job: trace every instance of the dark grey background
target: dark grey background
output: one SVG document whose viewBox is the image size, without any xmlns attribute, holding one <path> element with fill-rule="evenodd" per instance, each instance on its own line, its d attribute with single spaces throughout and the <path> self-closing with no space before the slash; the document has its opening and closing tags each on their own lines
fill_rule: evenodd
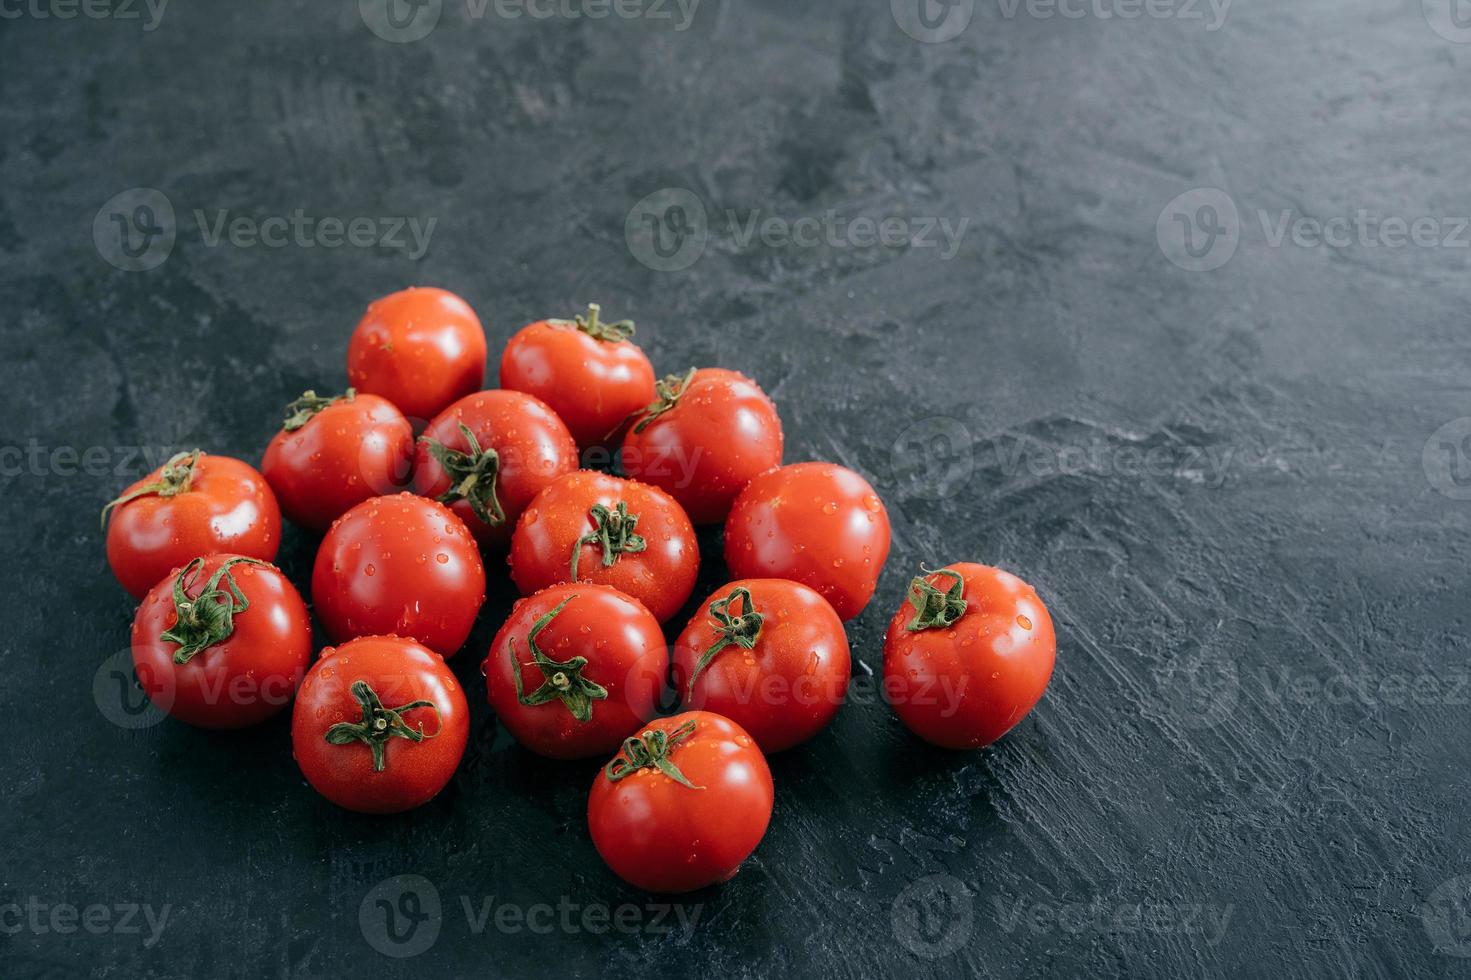
<svg viewBox="0 0 1471 980">
<path fill-rule="evenodd" d="M 1471 496 L 1466 170 L 1471 129 L 1471 46 L 1456 43 L 1447 0 L 1236 0 L 1220 24 L 1206 3 L 1126 21 L 981 0 L 956 38 L 928 44 L 906 35 L 887 1 L 702 0 L 686 31 L 674 20 L 468 17 L 464 0 L 446 0 L 437 30 L 410 44 L 379 39 L 350 0 L 170 3 L 162 16 L 57 19 L 7 0 L 0 23 L 0 370 L 6 755 L 0 819 L 0 973 L 7 977 L 674 976 L 1397 976 L 1471 973 L 1467 649 Z M 875 603 L 849 627 L 857 662 L 853 703 L 812 744 L 773 760 L 778 799 L 769 835 L 734 882 L 687 900 L 688 933 L 604 870 L 584 832 L 589 766 L 544 763 L 511 744 L 476 697 L 471 750 L 450 789 L 419 813 L 374 820 L 337 811 L 306 787 L 291 759 L 285 718 L 246 734 L 213 735 L 124 713 L 114 668 L 135 607 L 108 575 L 96 511 L 152 458 L 195 445 L 257 461 L 286 401 L 307 387 L 341 388 L 346 337 L 370 298 L 414 282 L 461 292 L 486 320 L 493 352 L 522 323 L 596 302 L 639 321 L 639 338 L 662 371 L 717 363 L 753 374 L 781 406 L 791 460 L 830 458 L 867 473 L 890 505 L 895 545 Z M 1033 582 L 1058 622 L 1058 671 L 1041 706 L 1000 745 L 971 755 L 934 752 L 910 738 L 872 694 L 884 625 L 918 562 L 995 562 Z M 397 248 L 209 245 L 193 212 L 436 221 L 429 250 L 416 261 Z M 119 271 L 115 194 L 156 188 L 174 208 L 177 241 L 153 270 Z M 679 218 L 642 198 L 669 187 L 695 194 L 709 219 L 703 254 L 679 271 L 650 269 L 642 217 Z M 482 622 L 454 667 L 469 686 L 512 589 L 497 560 Z M 833 241 L 811 246 L 741 235 L 751 215 L 833 223 Z M 376 899 L 442 908 L 395 958 Z M 548 936 L 467 920 L 463 901 L 555 913 Z M 1274 236 L 1283 216 L 1360 223 L 1337 247 Z M 876 246 L 829 214 L 904 219 L 915 244 Z M 595 936 L 580 915 L 628 903 L 641 932 Z M 157 941 L 117 923 L 129 903 L 170 915 Z M 302 583 L 315 541 L 291 529 L 280 561 Z M 114 925 L 93 936 L 67 915 L 100 903 Z M 719 584 L 718 535 L 707 534 L 701 594 Z M 924 226 L 967 221 L 953 256 Z"/>
</svg>

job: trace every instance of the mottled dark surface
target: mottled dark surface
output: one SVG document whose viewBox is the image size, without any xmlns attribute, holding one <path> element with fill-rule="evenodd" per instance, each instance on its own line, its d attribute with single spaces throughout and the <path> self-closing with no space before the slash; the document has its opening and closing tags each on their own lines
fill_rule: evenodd
<svg viewBox="0 0 1471 980">
<path fill-rule="evenodd" d="M 453 0 L 427 39 L 394 44 L 374 36 L 349 0 L 171 3 L 160 20 L 47 16 L 46 0 L 0 3 L 0 373 L 6 752 L 0 813 L 0 974 L 8 978 L 454 976 L 1423 976 L 1471 974 L 1466 563 L 1471 546 L 1467 187 L 1471 54 L 1437 0 L 1237 0 L 1222 23 L 1204 2 L 1169 16 L 1043 16 L 1050 8 L 982 0 L 957 38 L 922 44 L 906 3 L 703 0 L 685 31 L 673 20 L 473 17 Z M 124 714 L 113 670 L 135 608 L 107 573 L 96 511 L 151 459 L 194 444 L 257 461 L 284 402 L 309 386 L 342 387 L 346 336 L 369 298 L 413 282 L 462 292 L 486 320 L 494 351 L 522 323 L 594 301 L 639 321 L 640 339 L 662 371 L 715 362 L 753 374 L 780 403 L 791 459 L 832 458 L 867 473 L 890 505 L 895 545 L 876 601 L 849 629 L 858 662 L 853 701 L 814 743 L 773 760 L 778 796 L 770 833 L 738 878 L 661 916 L 602 867 L 584 831 L 590 765 L 549 765 L 514 746 L 475 697 L 473 744 L 442 797 L 410 816 L 374 820 L 339 812 L 307 788 L 291 758 L 285 718 L 246 734 L 214 735 Z M 908 736 L 873 693 L 884 625 L 918 562 L 998 563 L 1033 582 L 1058 621 L 1059 667 L 1043 704 L 998 746 L 968 755 L 933 752 Z M 210 244 L 220 210 L 259 221 L 299 209 L 311 217 L 436 220 L 425 255 L 393 247 Z M 174 207 L 177 242 L 151 271 L 117 270 L 118 225 L 137 218 L 133 187 L 157 188 Z M 687 188 L 705 208 L 709 232 L 660 272 L 642 218 L 698 229 L 696 212 L 637 203 L 662 188 Z M 498 561 L 480 625 L 454 667 L 468 686 L 512 592 Z M 394 946 L 376 899 L 443 910 Z M 752 214 L 831 225 L 803 243 L 746 234 Z M 1355 222 L 1334 246 L 1276 234 L 1283 217 Z M 291 529 L 281 563 L 301 583 L 315 542 Z M 887 244 L 870 245 L 857 217 L 898 218 Z M 627 902 L 635 935 L 590 931 Z M 699 591 L 722 579 L 713 533 Z M 160 934 L 116 905 L 169 915 Z M 512 929 L 501 906 L 550 930 Z"/>
</svg>

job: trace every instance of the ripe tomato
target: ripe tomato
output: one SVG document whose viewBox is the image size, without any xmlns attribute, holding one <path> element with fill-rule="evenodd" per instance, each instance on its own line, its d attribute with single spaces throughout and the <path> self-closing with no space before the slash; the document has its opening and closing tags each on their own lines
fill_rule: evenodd
<svg viewBox="0 0 1471 980">
<path fill-rule="evenodd" d="M 552 586 L 518 602 L 494 640 L 483 668 L 490 705 L 514 737 L 534 753 L 561 759 L 606 756 L 655 714 L 668 663 L 664 637 L 658 621 L 637 601 L 606 585 L 582 584 Z"/>
<path fill-rule="evenodd" d="M 347 367 L 350 383 L 360 392 L 381 395 L 413 420 L 431 419 L 450 404 L 482 387 L 487 355 L 485 332 L 473 309 L 460 297 L 443 289 L 414 286 L 373 301 L 353 333 L 348 348 Z"/>
<path fill-rule="evenodd" d="M 287 406 L 285 423 L 267 447 L 261 468 L 288 519 L 314 531 L 324 531 L 332 521 L 356 504 L 371 497 L 405 489 L 413 459 L 413 432 L 409 423 L 395 405 L 376 395 L 360 394 L 350 387 L 343 396 L 327 398 L 308 391 Z"/>
<path fill-rule="evenodd" d="M 692 525 L 678 504 L 662 490 L 640 483 L 589 471 L 579 471 L 554 480 L 529 503 L 513 534 L 510 552 L 511 576 L 523 596 L 555 584 L 584 581 L 609 585 L 640 601 L 662 623 L 682 607 L 692 591 L 700 559 Z"/>
<path fill-rule="evenodd" d="M 1055 663 L 1056 643 L 1052 621 L 1044 604 L 1028 584 L 1008 572 L 975 563 L 956 563 L 936 572 L 929 572 L 912 580 L 907 602 L 891 619 L 885 639 L 884 691 L 900 720 L 914 733 L 933 744 L 952 749 L 969 749 L 991 744 L 1018 723 L 1035 705 L 1047 687 Z"/>
<path fill-rule="evenodd" d="M 279 506 L 267 481 L 252 467 L 238 459 L 195 451 L 175 455 L 163 466 L 130 486 L 102 511 L 107 531 L 107 556 L 115 576 L 128 592 L 139 600 L 165 576 L 199 556 L 227 552 L 268 561 L 275 559 L 280 540 L 281 520 Z"/>
<path fill-rule="evenodd" d="M 335 522 L 322 541 L 315 560 L 312 583 L 314 607 L 330 637 L 339 643 L 357 636 L 393 634 L 410 637 L 446 657 L 453 656 L 466 639 L 485 594 L 485 575 L 481 557 L 465 525 L 439 502 L 403 492 L 392 497 L 374 497 L 355 506 Z"/>
<path fill-rule="evenodd" d="M 693 711 L 651 722 L 639 735 L 626 741 L 621 752 L 596 776 L 587 805 L 590 834 L 600 855 L 614 872 L 634 886 L 653 892 L 687 892 L 731 879 L 765 834 L 773 807 L 773 785 L 766 759 L 745 730 L 727 718 L 709 712 Z"/>
<path fill-rule="evenodd" d="M 211 729 L 240 728 L 260 722 L 286 707 L 309 664 L 313 648 L 308 610 L 297 591 L 278 569 L 268 563 L 241 555 L 215 554 L 195 559 L 157 584 L 147 595 L 134 617 L 131 642 L 135 674 L 156 706 L 184 723 Z"/>
<path fill-rule="evenodd" d="M 747 579 L 721 586 L 707 601 L 676 640 L 673 665 L 676 687 L 688 706 L 721 714 L 743 727 L 767 755 L 802 743 L 827 726 L 844 699 L 851 672 L 849 647 L 841 620 L 826 601 L 808 586 L 781 579 Z"/>
<path fill-rule="evenodd" d="M 304 679 L 294 707 L 292 722 L 293 754 L 307 780 L 317 791 L 337 805 L 363 813 L 398 813 L 418 807 L 433 798 L 452 778 L 468 740 L 469 713 L 464 692 L 442 658 L 417 642 L 397 637 L 372 636 L 355 639 L 325 651 Z"/>
<path fill-rule="evenodd" d="M 578 468 L 577 448 L 565 425 L 546 405 L 534 397 L 514 391 L 494 390 L 474 393 L 453 404 L 431 422 L 418 443 L 414 471 L 414 491 L 445 503 L 468 527 L 482 546 L 499 548 L 508 544 L 514 524 L 532 498 L 549 482 Z"/>
<path fill-rule="evenodd" d="M 563 419 L 579 446 L 584 449 L 606 443 L 632 414 L 647 405 L 655 396 L 655 373 L 644 351 L 630 341 L 635 329 L 631 320 L 608 324 L 600 322 L 600 306 L 592 304 L 586 317 L 578 316 L 573 320 L 546 320 L 532 323 L 515 334 L 505 347 L 500 364 L 500 383 L 503 388 L 526 392 L 546 402 Z"/>
<path fill-rule="evenodd" d="M 666 490 L 684 507 L 694 524 L 717 523 L 724 520 L 736 496 L 756 475 L 780 465 L 783 447 L 782 427 L 774 404 L 754 382 L 739 373 L 722 369 L 699 369 L 682 376 L 669 376 L 658 383 L 658 399 L 648 406 L 624 438 L 620 465 L 627 475 Z"/>
<path fill-rule="evenodd" d="M 730 571 L 738 577 L 788 578 L 813 588 L 829 601 L 844 622 L 858 615 L 871 599 L 890 547 L 890 524 L 884 505 L 867 481 L 853 471 L 832 464 L 815 462 L 790 465 L 764 473 L 752 480 L 734 503 L 725 527 L 725 555 Z"/>
</svg>

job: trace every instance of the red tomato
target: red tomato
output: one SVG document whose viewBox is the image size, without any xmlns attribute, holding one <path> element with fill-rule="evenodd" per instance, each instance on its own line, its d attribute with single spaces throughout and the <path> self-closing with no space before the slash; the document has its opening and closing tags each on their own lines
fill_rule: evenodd
<svg viewBox="0 0 1471 980">
<path fill-rule="evenodd" d="M 350 382 L 359 392 L 381 395 L 414 420 L 429 420 L 458 399 L 482 388 L 488 349 L 482 324 L 471 307 L 461 298 L 443 289 L 413 286 L 373 302 L 351 336 L 346 363 Z"/>
<path fill-rule="evenodd" d="M 553 481 L 528 505 L 513 534 L 510 552 L 511 576 L 524 596 L 558 583 L 584 581 L 609 585 L 640 601 L 662 623 L 682 607 L 692 591 L 700 559 L 692 525 L 678 504 L 664 492 L 644 484 L 589 471 L 578 471 Z"/>
<path fill-rule="evenodd" d="M 773 786 L 766 760 L 750 736 L 733 721 L 709 712 L 693 711 L 651 722 L 638 737 L 628 739 L 619 755 L 598 773 L 587 802 L 590 834 L 600 855 L 614 872 L 634 886 L 653 892 L 687 892 L 731 879 L 764 836 L 773 808 Z"/>
<path fill-rule="evenodd" d="M 494 390 L 474 393 L 455 403 L 431 422 L 418 443 L 414 472 L 414 491 L 447 504 L 467 525 L 482 546 L 502 548 L 509 542 L 514 524 L 532 498 L 549 482 L 578 468 L 577 448 L 565 425 L 543 402 L 521 392 Z"/>
<path fill-rule="evenodd" d="M 397 813 L 415 808 L 431 800 L 452 778 L 468 740 L 469 713 L 464 692 L 442 658 L 419 643 L 397 637 L 370 636 L 327 649 L 305 678 L 294 706 L 292 722 L 293 754 L 308 782 L 327 799 L 347 809 L 367 813 Z"/>
<path fill-rule="evenodd" d="M 1044 604 L 1028 584 L 1008 572 L 975 563 L 957 563 L 913 579 L 907 602 L 891 619 L 885 639 L 884 690 L 900 720 L 914 733 L 933 744 L 952 749 L 969 749 L 991 744 L 1017 724 L 1036 704 L 1047 687 L 1055 663 L 1056 643 L 1052 621 Z"/>
<path fill-rule="evenodd" d="M 639 602 L 610 587 L 585 583 L 553 586 L 518 602 L 495 638 L 484 666 L 489 703 L 513 736 L 534 753 L 561 759 L 606 756 L 655 714 L 668 663 L 666 643 L 658 621 Z"/>
<path fill-rule="evenodd" d="M 227 552 L 270 561 L 275 558 L 280 541 L 281 519 L 279 507 L 268 482 L 252 467 L 237 459 L 195 451 L 174 456 L 169 462 L 130 487 L 102 511 L 107 528 L 107 556 L 115 576 L 128 592 L 140 600 L 162 578 L 199 556 Z"/>
<path fill-rule="evenodd" d="M 330 527 L 316 555 L 312 584 L 314 607 L 329 635 L 338 643 L 359 636 L 392 634 L 410 637 L 450 658 L 464 642 L 485 596 L 485 572 L 474 541 L 462 522 L 440 503 L 407 492 L 390 497 L 374 497 L 354 507 Z"/>
<path fill-rule="evenodd" d="M 699 369 L 682 376 L 670 376 L 658 383 L 658 399 L 650 404 L 625 437 L 620 460 L 624 473 L 669 492 L 684 508 L 695 524 L 717 523 L 724 520 L 736 496 L 756 475 L 780 465 L 783 446 L 782 427 L 774 404 L 754 382 L 739 373 L 722 369 Z"/>
<path fill-rule="evenodd" d="M 203 728 L 230 729 L 253 725 L 279 712 L 290 700 L 310 662 L 313 648 L 308 610 L 297 591 L 275 566 L 243 555 L 215 554 L 195 559 L 157 584 L 144 599 L 134 618 L 131 641 L 135 673 L 155 705 L 180 721 Z"/>
<path fill-rule="evenodd" d="M 843 625 L 830 605 L 816 591 L 795 582 L 777 579 L 752 579 L 733 582 L 718 589 L 692 619 L 676 641 L 673 666 L 676 686 L 687 705 L 726 716 L 746 730 L 767 755 L 802 743 L 824 728 L 843 702 L 851 672 L 849 647 Z"/>
<path fill-rule="evenodd" d="M 532 323 L 515 334 L 505 347 L 500 364 L 501 387 L 526 392 L 546 402 L 563 419 L 579 446 L 585 449 L 608 442 L 633 413 L 647 406 L 655 397 L 655 373 L 644 352 L 628 339 L 635 333 L 632 321 L 604 324 L 599 319 L 600 307 L 592 304 L 587 317 L 578 316 L 573 320 L 548 320 Z"/>
<path fill-rule="evenodd" d="M 867 481 L 853 471 L 832 464 L 815 462 L 790 465 L 764 473 L 752 480 L 733 505 L 725 529 L 725 557 L 734 576 L 786 578 L 810 586 L 827 599 L 844 622 L 855 617 L 870 601 L 890 548 L 890 524 L 884 505 Z"/>
<path fill-rule="evenodd" d="M 409 422 L 395 406 L 379 396 L 358 393 L 350 387 L 342 397 L 326 398 L 309 391 L 288 406 L 283 428 L 270 440 L 261 468 L 287 517 L 310 530 L 324 531 L 332 521 L 356 504 L 371 497 L 405 489 L 413 459 L 413 433 Z"/>
</svg>

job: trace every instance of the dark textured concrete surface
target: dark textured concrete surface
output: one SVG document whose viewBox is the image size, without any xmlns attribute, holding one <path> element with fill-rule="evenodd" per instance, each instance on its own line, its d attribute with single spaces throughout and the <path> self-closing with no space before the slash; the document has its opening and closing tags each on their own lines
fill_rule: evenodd
<svg viewBox="0 0 1471 980">
<path fill-rule="evenodd" d="M 1132 20 L 1129 0 L 1054 9 L 999 0 L 928 8 L 928 31 L 908 1 L 703 0 L 686 26 L 672 1 L 645 18 L 516 17 L 447 0 L 430 36 L 401 44 L 379 39 L 351 0 L 204 2 L 78 8 L 0 0 L 0 372 L 6 752 L 0 808 L 0 974 L 7 978 L 458 976 L 1446 976 L 1471 974 L 1466 560 L 1471 551 L 1471 421 L 1467 189 L 1471 46 L 1440 0 L 1238 0 L 1224 12 L 1183 0 Z M 96 512 L 127 481 L 172 449 L 196 446 L 257 461 L 286 401 L 307 387 L 341 388 L 346 337 L 368 299 L 414 282 L 460 291 L 485 318 L 494 351 L 523 322 L 595 302 L 639 321 L 639 338 L 662 370 L 717 363 L 751 373 L 781 406 L 791 460 L 830 458 L 867 473 L 889 503 L 895 544 L 875 603 L 849 627 L 856 661 L 853 701 L 814 743 L 773 760 L 778 802 L 769 835 L 736 880 L 662 913 L 603 869 L 584 831 L 591 766 L 550 764 L 519 750 L 473 697 L 474 734 L 460 774 L 437 801 L 403 818 L 371 819 L 339 812 L 307 788 L 291 758 L 285 718 L 246 734 L 212 735 L 128 711 L 116 670 L 134 607 L 108 574 Z M 883 627 L 917 564 L 963 559 L 1004 565 L 1037 586 L 1059 626 L 1058 671 L 1040 708 L 998 745 L 976 754 L 941 754 L 913 741 L 873 694 Z M 298 211 L 315 218 L 434 221 L 428 245 L 269 246 L 213 236 L 221 212 L 259 223 Z M 497 562 L 481 623 L 454 667 L 474 693 L 479 660 L 513 593 Z M 139 272 L 119 269 L 120 227 L 161 229 Z M 280 561 L 302 583 L 316 542 L 292 528 Z M 701 593 L 720 581 L 717 534 L 705 534 Z M 898 219 L 880 244 L 857 218 Z M 1326 244 L 1297 218 L 1331 223 Z M 595 933 L 608 913 L 633 931 Z"/>
</svg>

